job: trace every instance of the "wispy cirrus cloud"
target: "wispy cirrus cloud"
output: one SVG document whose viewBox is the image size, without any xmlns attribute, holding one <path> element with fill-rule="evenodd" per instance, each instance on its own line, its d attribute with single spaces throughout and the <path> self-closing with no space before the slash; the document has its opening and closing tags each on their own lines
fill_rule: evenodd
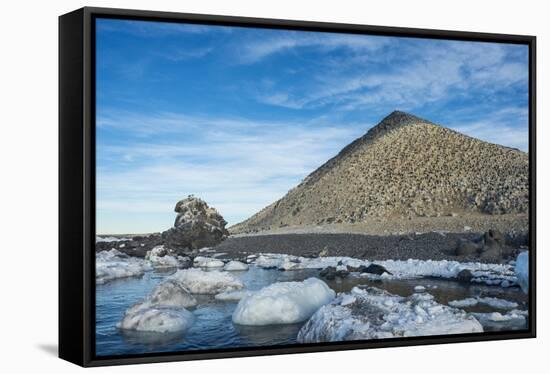
<svg viewBox="0 0 550 374">
<path fill-rule="evenodd" d="M 529 114 L 528 109 L 523 107 L 510 107 L 489 113 L 479 118 L 467 120 L 450 120 L 448 126 L 455 130 L 470 136 L 495 144 L 504 145 L 521 150 L 525 152 L 529 152 L 529 130 L 528 132 Z"/>
<path fill-rule="evenodd" d="M 443 47 L 440 42 L 429 42 L 429 47 L 423 46 L 417 49 L 415 44 L 404 46 L 396 42 L 384 44 L 386 48 L 398 48 L 402 51 L 399 61 L 383 70 L 374 64 L 368 65 L 371 69 L 362 69 L 360 65 L 369 60 L 367 55 L 379 52 L 367 51 L 359 66 L 348 66 L 346 71 L 329 69 L 318 71 L 309 87 L 286 86 L 286 91 L 272 92 L 258 96 L 258 100 L 264 103 L 294 109 L 335 105 L 342 110 L 355 110 L 380 104 L 387 103 L 406 109 L 413 109 L 431 102 L 443 100 L 447 101 L 457 97 L 475 94 L 479 96 L 479 90 L 488 95 L 516 84 L 521 84 L 527 88 L 528 72 L 525 68 L 525 62 L 510 61 L 506 60 L 508 46 L 493 44 L 477 44 L 458 42 Z"/>
<path fill-rule="evenodd" d="M 200 24 L 169 22 L 158 22 L 134 20 L 118 20 L 104 19 L 98 18 L 96 25 L 97 32 L 113 32 L 132 35 L 145 38 L 155 38 L 186 34 L 200 34 L 220 31 L 231 32 L 231 28 L 223 26 L 212 26 Z"/>
<path fill-rule="evenodd" d="M 297 32 L 287 32 L 282 36 L 276 33 L 270 32 L 274 36 L 265 37 L 260 40 L 252 41 L 239 47 L 239 57 L 241 62 L 249 64 L 258 62 L 265 58 L 279 53 L 290 52 L 296 49 L 315 48 L 322 52 L 328 52 L 339 49 L 343 49 L 355 52 L 374 51 L 378 50 L 391 41 L 385 37 L 372 37 L 366 38 L 360 35 L 325 33 Z"/>
</svg>

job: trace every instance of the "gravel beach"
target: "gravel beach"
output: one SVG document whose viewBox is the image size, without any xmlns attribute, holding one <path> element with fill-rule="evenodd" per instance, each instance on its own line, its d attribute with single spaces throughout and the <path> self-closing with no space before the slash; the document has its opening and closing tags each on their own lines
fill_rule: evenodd
<svg viewBox="0 0 550 374">
<path fill-rule="evenodd" d="M 479 257 L 471 258 L 467 256 L 455 256 L 455 250 L 459 239 L 475 240 L 482 234 L 476 233 L 451 233 L 443 234 L 432 232 L 421 234 L 393 235 L 388 236 L 355 234 L 285 234 L 230 237 L 213 249 L 218 253 L 226 253 L 226 257 L 237 258 L 248 254 L 263 253 L 281 253 L 293 255 L 310 257 L 317 256 L 324 250 L 330 256 L 345 256 L 373 260 L 406 260 L 410 258 L 424 260 L 435 260 L 480 261 Z M 511 244 L 515 247 L 524 244 L 525 236 L 520 236 Z"/>
</svg>

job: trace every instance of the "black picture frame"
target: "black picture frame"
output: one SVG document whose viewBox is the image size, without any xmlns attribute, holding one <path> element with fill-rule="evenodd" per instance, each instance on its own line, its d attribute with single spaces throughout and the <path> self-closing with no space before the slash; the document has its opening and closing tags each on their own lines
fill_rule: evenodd
<svg viewBox="0 0 550 374">
<path fill-rule="evenodd" d="M 536 338 L 536 72 L 536 36 L 530 36 L 451 31 L 304 21 L 271 19 L 135 10 L 85 7 L 59 17 L 59 357 L 81 366 L 96 366 L 252 356 L 359 349 L 527 338 Z M 219 25 L 301 30 L 438 39 L 523 44 L 529 46 L 529 190 L 530 196 L 529 209 L 530 261 L 529 330 L 468 334 L 431 336 L 378 340 L 231 349 L 96 357 L 95 352 L 95 248 L 95 54 L 95 36 L 94 21 L 97 17 L 108 18 L 194 23 Z"/>
</svg>

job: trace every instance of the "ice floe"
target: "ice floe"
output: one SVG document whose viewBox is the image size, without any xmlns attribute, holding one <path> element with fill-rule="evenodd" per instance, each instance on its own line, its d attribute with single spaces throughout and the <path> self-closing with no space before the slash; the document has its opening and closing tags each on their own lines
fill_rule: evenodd
<svg viewBox="0 0 550 374">
<path fill-rule="evenodd" d="M 242 325 L 264 325 L 287 324 L 301 322 L 307 320 L 319 307 L 330 302 L 335 296 L 334 291 L 327 286 L 324 282 L 316 278 L 309 278 L 301 282 L 282 282 L 274 283 L 256 292 L 241 299 L 236 308 L 233 314 L 233 322 Z"/>
<path fill-rule="evenodd" d="M 484 328 L 489 330 L 493 329 L 497 329 L 502 330 L 503 328 L 510 329 L 520 329 L 527 328 L 527 321 L 528 311 L 524 310 L 512 310 L 508 312 L 503 314 L 499 312 L 483 313 L 469 313 L 473 316 L 482 324 Z"/>
<path fill-rule="evenodd" d="M 195 267 L 210 268 L 219 268 L 224 266 L 224 262 L 220 260 L 214 258 L 201 256 L 198 256 L 194 258 L 194 262 L 193 263 Z"/>
<path fill-rule="evenodd" d="M 151 267 L 149 263 L 140 258 L 131 257 L 115 249 L 112 249 L 108 251 L 103 251 L 96 253 L 96 284 L 102 284 L 115 279 L 138 276 L 143 275 L 145 271 L 151 270 Z"/>
<path fill-rule="evenodd" d="M 254 293 L 254 291 L 244 290 L 239 290 L 237 291 L 233 291 L 223 292 L 215 295 L 215 299 L 217 300 L 224 301 L 238 301 L 245 297 L 250 296 Z"/>
<path fill-rule="evenodd" d="M 229 271 L 244 271 L 248 270 L 249 266 L 246 264 L 242 262 L 238 261 L 230 261 L 224 266 L 224 270 Z"/>
<path fill-rule="evenodd" d="M 135 313 L 127 313 L 121 322 L 117 324 L 117 327 L 124 330 L 130 330 L 148 332 L 156 332 L 160 333 L 179 332 L 187 330 L 192 325 L 194 318 L 191 312 L 183 308 L 178 309 L 162 307 L 153 307 L 136 310 Z"/>
<path fill-rule="evenodd" d="M 211 271 L 205 271 L 200 269 L 192 268 L 177 271 L 171 278 L 176 280 L 191 293 L 196 294 L 217 294 L 223 292 L 239 290 L 243 288 L 243 283 L 239 280 L 227 272 L 215 270 Z"/>
<path fill-rule="evenodd" d="M 447 304 L 453 307 L 461 308 L 472 307 L 481 304 L 489 306 L 498 309 L 514 309 L 518 307 L 518 303 L 511 301 L 506 300 L 492 297 L 476 297 L 474 298 L 469 298 L 458 300 L 449 301 Z"/>
<path fill-rule="evenodd" d="M 518 255 L 515 265 L 515 271 L 517 278 L 517 282 L 520 286 L 524 293 L 528 293 L 529 289 L 529 253 L 525 251 Z"/>
<path fill-rule="evenodd" d="M 365 289 L 354 287 L 349 294 L 339 295 L 335 300 L 319 309 L 299 331 L 297 339 L 302 343 L 389 338 L 407 336 L 421 336 L 447 334 L 483 332 L 483 327 L 474 317 L 459 309 L 442 305 L 434 301 L 433 296 L 427 293 L 415 293 L 407 297 L 397 296 L 371 286 Z M 350 296 L 354 297 L 354 301 L 350 303 Z"/>
<path fill-rule="evenodd" d="M 177 281 L 173 279 L 168 279 L 157 286 L 148 297 L 144 300 L 135 304 L 126 311 L 124 316 L 118 327 L 125 330 L 144 331 L 166 333 L 186 330 L 193 323 L 193 315 L 186 308 L 195 306 L 197 303 L 196 299 Z"/>
<path fill-rule="evenodd" d="M 189 266 L 191 261 L 189 257 L 184 256 L 180 256 L 169 254 L 169 251 L 162 245 L 155 247 L 148 252 L 147 253 L 145 259 L 149 261 L 153 267 L 158 268 L 181 268 Z"/>
<path fill-rule="evenodd" d="M 96 243 L 101 242 L 112 242 L 124 240 L 132 240 L 129 238 L 119 237 L 107 236 L 103 237 L 99 236 L 96 236 Z"/>
<path fill-rule="evenodd" d="M 381 275 L 369 273 L 362 273 L 361 276 L 371 279 L 410 279 L 428 277 L 432 277 L 452 279 L 457 277 L 458 273 L 464 269 L 471 271 L 473 276 L 471 281 L 477 283 L 484 283 L 490 285 L 500 285 L 506 287 L 516 284 L 517 278 L 513 266 L 509 264 L 489 264 L 477 262 L 463 262 L 444 260 L 419 260 L 415 259 L 401 260 L 368 261 L 349 257 L 320 257 L 310 258 L 281 254 L 262 254 L 255 258 L 250 258 L 250 262 L 260 267 L 268 269 L 290 270 L 295 269 L 323 269 L 331 266 L 336 268 L 341 267 L 353 272 L 361 266 L 368 266 L 372 264 L 381 265 L 392 274 L 385 273 Z"/>
</svg>

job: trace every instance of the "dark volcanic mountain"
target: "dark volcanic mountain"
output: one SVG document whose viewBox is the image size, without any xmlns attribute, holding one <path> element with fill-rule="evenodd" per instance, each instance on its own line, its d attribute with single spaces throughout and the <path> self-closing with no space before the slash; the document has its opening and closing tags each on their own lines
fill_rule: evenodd
<svg viewBox="0 0 550 374">
<path fill-rule="evenodd" d="M 365 134 L 348 145 L 340 153 L 313 172 L 281 199 L 270 205 L 248 219 L 232 227 L 232 233 L 261 231 L 280 227 L 343 223 L 367 222 L 371 219 L 413 219 L 417 217 L 433 217 L 460 214 L 484 214 L 497 215 L 515 213 L 526 213 L 528 209 L 528 154 L 518 150 L 481 141 L 406 113 L 396 111 L 392 113 Z"/>
</svg>

